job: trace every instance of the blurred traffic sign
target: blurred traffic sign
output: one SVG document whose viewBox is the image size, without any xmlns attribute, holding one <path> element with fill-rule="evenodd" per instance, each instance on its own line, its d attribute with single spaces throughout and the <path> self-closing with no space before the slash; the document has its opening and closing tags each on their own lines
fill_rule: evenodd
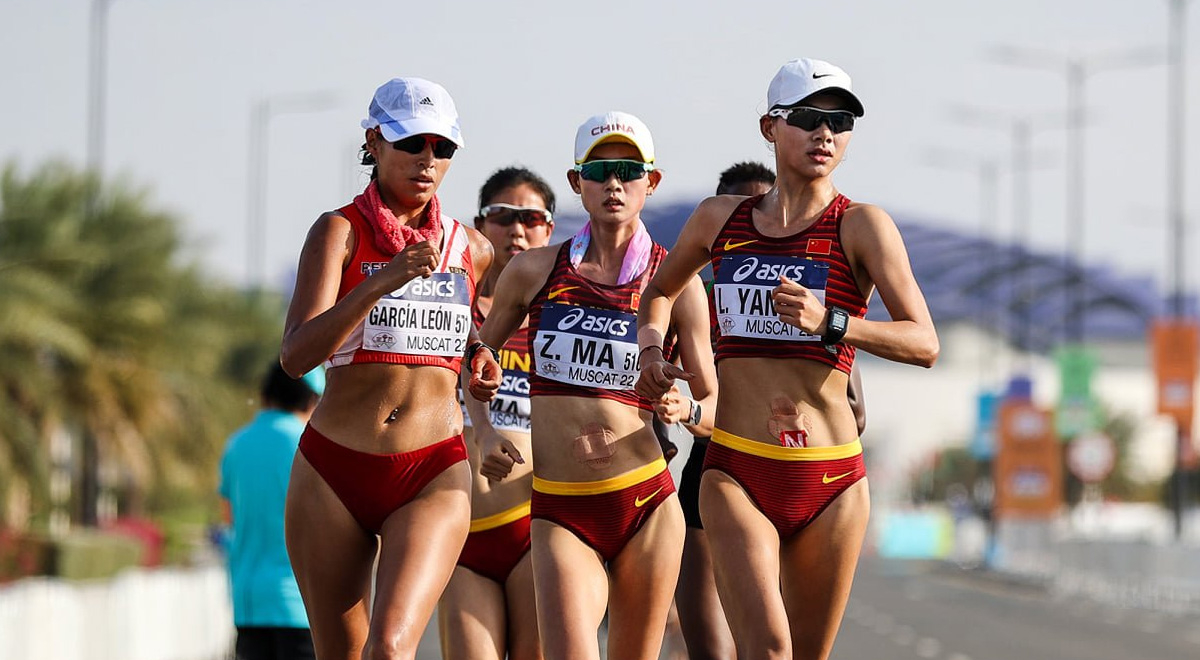
<svg viewBox="0 0 1200 660">
<path fill-rule="evenodd" d="M 1078 436 L 1069 444 L 1067 456 L 1068 467 L 1075 476 L 1085 483 L 1093 484 L 1101 482 L 1110 475 L 1116 463 L 1116 450 L 1114 441 L 1106 434 L 1099 432 L 1088 432 Z"/>
</svg>

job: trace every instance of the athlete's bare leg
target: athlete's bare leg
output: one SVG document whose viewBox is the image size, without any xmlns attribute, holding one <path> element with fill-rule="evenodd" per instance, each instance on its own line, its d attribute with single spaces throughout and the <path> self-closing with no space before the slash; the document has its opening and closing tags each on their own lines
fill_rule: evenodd
<svg viewBox="0 0 1200 660">
<path fill-rule="evenodd" d="M 376 590 L 367 643 L 363 653 L 363 660 L 411 660 L 415 655 L 419 641 L 438 601 L 449 580 L 468 533 L 470 518 L 470 470 L 467 462 L 463 461 L 447 469 L 431 481 L 415 499 L 389 515 L 381 529 L 381 548 L 376 577 Z"/>
<path fill-rule="evenodd" d="M 308 614 L 316 655 L 323 660 L 359 660 L 367 637 L 371 571 L 377 547 L 377 538 L 363 530 L 327 484 L 311 466 L 302 453 L 297 452 L 294 460 L 286 504 L 285 521 L 287 549 Z"/>
<path fill-rule="evenodd" d="M 734 638 L 738 657 L 742 660 L 791 660 L 792 652 L 788 621 L 779 585 L 779 538 L 774 526 L 754 505 L 741 486 L 725 473 L 708 469 L 703 474 L 700 491 L 700 510 L 711 550 L 718 592 Z"/>
<path fill-rule="evenodd" d="M 531 523 L 531 536 L 535 590 L 538 610 L 538 627 L 544 655 L 549 660 L 599 660 L 597 632 L 604 615 L 608 599 L 609 584 L 601 557 L 572 532 L 546 520 L 534 519 Z"/>
<path fill-rule="evenodd" d="M 708 540 L 704 529 L 686 528 L 680 575 L 675 594 L 675 600 L 679 613 L 680 624 L 690 660 L 733 660 L 736 656 L 734 641 L 717 593 Z"/>
<path fill-rule="evenodd" d="M 456 566 L 450 581 L 442 595 L 437 609 L 439 636 L 443 660 L 504 660 L 505 655 L 507 622 L 504 590 L 501 585 L 462 566 Z"/>
<path fill-rule="evenodd" d="M 862 479 L 845 491 L 806 528 L 785 542 L 782 548 L 782 586 L 784 599 L 789 615 L 794 656 L 798 660 L 826 660 L 831 653 L 850 593 L 857 563 L 866 532 L 870 506 L 867 479 Z"/>
<path fill-rule="evenodd" d="M 537 614 L 531 551 L 527 553 L 514 568 L 506 581 L 505 589 L 507 597 L 508 619 L 509 660 L 539 660 L 543 659 L 538 631 Z"/>
<path fill-rule="evenodd" d="M 608 654 L 612 659 L 656 660 L 660 655 L 666 622 L 679 572 L 685 522 L 676 495 L 671 495 L 659 505 L 640 529 L 609 565 L 610 579 Z"/>
</svg>

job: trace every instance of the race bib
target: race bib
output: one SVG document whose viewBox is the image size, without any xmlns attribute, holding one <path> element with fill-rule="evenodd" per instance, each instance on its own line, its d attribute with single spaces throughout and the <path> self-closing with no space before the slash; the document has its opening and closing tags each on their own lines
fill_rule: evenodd
<svg viewBox="0 0 1200 660">
<path fill-rule="evenodd" d="M 630 313 L 563 304 L 546 304 L 543 309 L 538 331 L 534 340 L 538 375 L 556 381 L 580 386 L 614 390 L 633 390 L 638 374 L 638 348 L 636 334 L 636 316 Z"/>
<path fill-rule="evenodd" d="M 529 433 L 531 428 L 530 421 L 531 409 L 529 395 L 529 380 L 530 356 L 525 350 L 515 351 L 502 348 L 500 352 L 500 362 L 503 372 L 501 385 L 496 395 L 489 403 L 489 415 L 492 426 L 498 430 Z M 464 408 L 464 425 L 473 426 Z"/>
<path fill-rule="evenodd" d="M 379 300 L 368 314 L 364 324 L 363 345 L 366 349 L 384 352 L 449 357 L 461 356 L 465 350 L 471 319 L 470 299 L 466 277 L 462 274 L 446 272 L 414 279 Z"/>
<path fill-rule="evenodd" d="M 770 294 L 780 283 L 781 275 L 809 289 L 823 305 L 829 268 L 827 263 L 800 257 L 784 256 L 736 255 L 722 258 L 713 290 L 719 328 L 721 335 L 783 341 L 820 341 L 820 335 L 811 335 L 779 319 Z"/>
</svg>

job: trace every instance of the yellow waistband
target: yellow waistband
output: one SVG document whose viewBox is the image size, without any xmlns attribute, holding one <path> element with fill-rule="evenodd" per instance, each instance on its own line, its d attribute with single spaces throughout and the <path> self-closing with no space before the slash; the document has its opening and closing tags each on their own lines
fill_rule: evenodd
<svg viewBox="0 0 1200 660">
<path fill-rule="evenodd" d="M 481 518 L 472 520 L 469 529 L 470 532 L 478 532 L 496 528 L 518 520 L 530 514 L 531 507 L 530 500 L 525 502 L 505 511 Z"/>
<path fill-rule="evenodd" d="M 711 441 L 741 452 L 775 460 L 792 461 L 809 461 L 832 460 L 852 457 L 862 453 L 862 446 L 859 438 L 848 444 L 823 447 L 805 447 L 801 448 L 777 446 L 758 442 L 734 435 L 719 429 L 714 429 Z"/>
<path fill-rule="evenodd" d="M 563 495 L 591 495 L 619 491 L 652 478 L 667 469 L 667 463 L 662 457 L 649 464 L 614 477 L 599 481 L 577 482 L 559 482 L 547 480 L 534 476 L 533 483 L 533 489 L 541 493 Z"/>
</svg>

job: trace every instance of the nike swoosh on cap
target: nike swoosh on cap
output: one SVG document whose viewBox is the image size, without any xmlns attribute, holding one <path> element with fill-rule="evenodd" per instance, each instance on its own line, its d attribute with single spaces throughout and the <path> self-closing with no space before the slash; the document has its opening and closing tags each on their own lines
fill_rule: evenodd
<svg viewBox="0 0 1200 660">
<path fill-rule="evenodd" d="M 814 80 L 815 79 L 819 79 L 821 78 L 831 76 L 836 74 L 832 73 L 818 74 L 814 72 L 812 76 Z"/>
</svg>

